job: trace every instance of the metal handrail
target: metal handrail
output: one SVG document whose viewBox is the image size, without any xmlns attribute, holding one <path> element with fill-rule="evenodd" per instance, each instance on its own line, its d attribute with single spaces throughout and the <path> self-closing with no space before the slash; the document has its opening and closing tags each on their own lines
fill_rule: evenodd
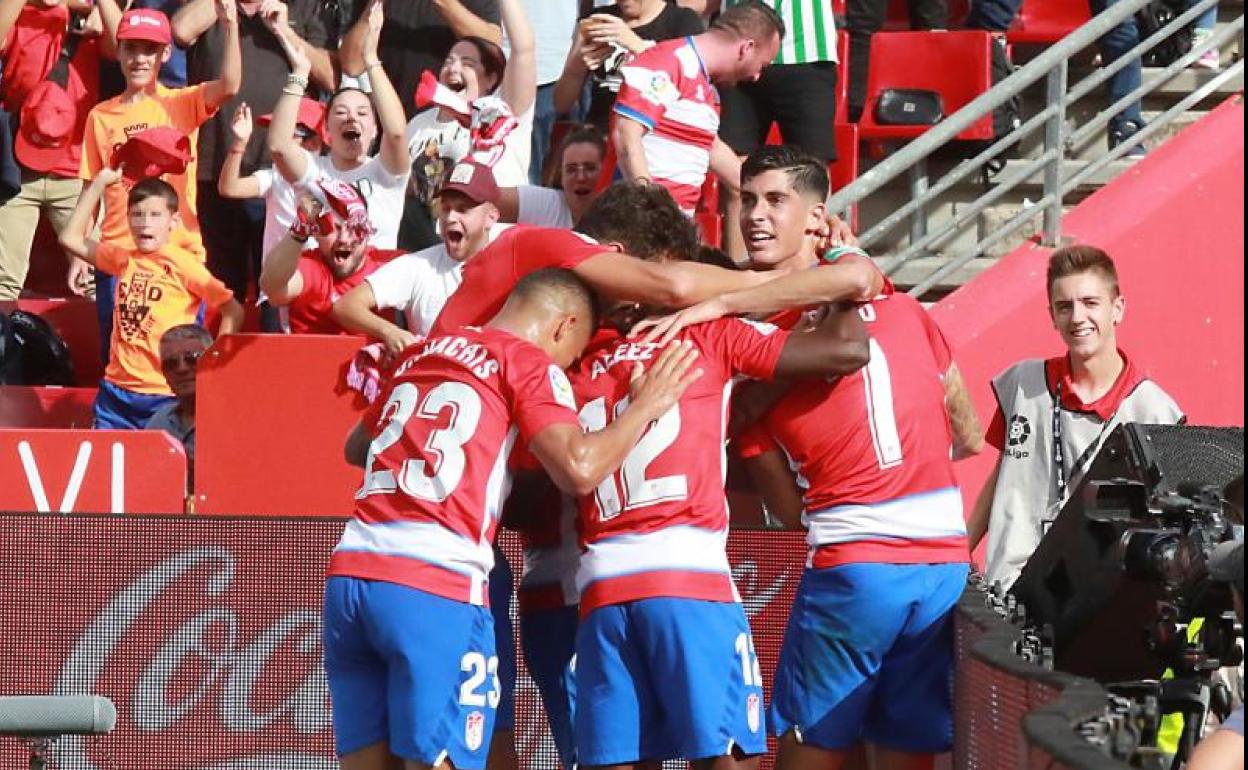
<svg viewBox="0 0 1248 770">
<path fill-rule="evenodd" d="M 1065 179 L 1063 163 L 1069 150 L 1080 147 L 1101 130 L 1120 109 L 1155 89 L 1206 51 L 1218 49 L 1238 34 L 1242 49 L 1243 15 L 1194 46 L 1193 50 L 1072 132 L 1066 127 L 1067 107 L 1085 96 L 1125 66 L 1215 5 L 1218 0 L 1200 0 L 1129 52 L 1068 87 L 1069 60 L 1146 5 L 1151 0 L 1123 0 L 1108 8 L 971 102 L 871 168 L 829 198 L 829 210 L 846 211 L 902 174 L 912 174 L 912 198 L 862 234 L 860 239 L 867 248 L 909 219 L 911 223 L 910 245 L 890 258 L 886 272 L 894 273 L 912 259 L 944 243 L 975 222 L 979 215 L 1013 188 L 1044 172 L 1044 195 L 973 247 L 949 260 L 911 291 L 920 294 L 1039 215 L 1044 217 L 1044 242 L 1053 246 L 1059 238 L 1064 195 L 1159 130 L 1244 69 L 1241 58 L 1181 101 L 1183 109 L 1170 108 L 1130 141 Z M 1047 79 L 1047 106 L 970 159 L 960 163 L 929 187 L 926 176 L 926 160 L 937 150 L 955 139 L 961 132 L 1042 79 Z M 1039 128 L 1045 126 L 1043 152 L 995 183 L 993 188 L 962 208 L 933 232 L 927 231 L 926 212 L 931 203 Z"/>
</svg>

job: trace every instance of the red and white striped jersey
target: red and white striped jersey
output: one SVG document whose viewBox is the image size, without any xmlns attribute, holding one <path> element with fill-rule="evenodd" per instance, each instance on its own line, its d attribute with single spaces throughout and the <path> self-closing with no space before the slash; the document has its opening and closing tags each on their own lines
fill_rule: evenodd
<svg viewBox="0 0 1248 770">
<path fill-rule="evenodd" d="M 666 188 L 681 208 L 689 215 L 695 210 L 709 166 L 709 152 L 719 129 L 720 117 L 719 96 L 690 37 L 661 42 L 636 56 L 621 68 L 623 82 L 614 106 L 615 120 L 630 119 L 642 123 L 648 130 L 643 141 L 646 160 L 652 181 Z"/>
<path fill-rule="evenodd" d="M 905 294 L 888 294 L 859 309 L 870 335 L 870 363 L 858 372 L 829 383 L 804 382 L 791 390 L 762 420 L 737 439 L 740 453 L 747 458 L 777 446 L 785 451 L 804 491 L 804 517 L 811 549 L 810 566 L 826 567 L 859 562 L 910 563 L 968 562 L 969 558 L 962 503 L 951 460 L 952 433 L 945 406 L 943 377 L 952 364 L 952 353 L 939 329 L 917 301 Z"/>
<path fill-rule="evenodd" d="M 724 491 L 726 464 L 723 447 L 732 382 L 739 376 L 770 380 L 789 333 L 770 325 L 735 319 L 723 319 L 684 330 L 677 339 L 689 339 L 700 353 L 695 365 L 705 373 L 685 391 L 679 403 L 647 428 L 620 468 L 580 501 L 582 553 L 578 575 L 582 615 L 600 606 L 661 596 L 728 602 L 737 600 L 725 551 L 729 517 Z M 599 430 L 626 407 L 633 364 L 653 360 L 661 350 L 656 344 L 636 342 L 614 335 L 588 351 L 571 377 L 581 407 L 580 418 L 583 429 Z"/>
<path fill-rule="evenodd" d="M 575 401 L 566 375 L 537 346 L 499 329 L 466 327 L 452 334 L 436 336 L 406 349 L 385 390 L 364 419 L 375 437 L 369 448 L 362 487 L 356 494 L 355 511 L 330 559 L 328 574 L 394 582 L 462 602 L 481 605 L 487 603 L 487 576 L 494 563 L 491 545 L 510 482 L 508 461 L 518 434 L 525 445 L 540 431 L 554 424 L 576 424 Z"/>
</svg>

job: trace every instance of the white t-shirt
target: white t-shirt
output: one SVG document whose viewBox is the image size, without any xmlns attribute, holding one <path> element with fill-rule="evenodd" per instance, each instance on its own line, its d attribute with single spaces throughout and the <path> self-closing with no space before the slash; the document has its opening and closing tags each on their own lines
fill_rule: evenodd
<svg viewBox="0 0 1248 770">
<path fill-rule="evenodd" d="M 440 243 L 417 252 L 405 254 L 393 259 L 365 278 L 372 289 L 377 309 L 401 309 L 406 317 L 408 330 L 417 335 L 427 335 L 450 296 L 461 286 L 464 263 L 448 256 L 444 243 Z M 499 236 L 509 225 L 496 225 L 490 230 L 489 243 Z"/>
<path fill-rule="evenodd" d="M 318 179 L 333 178 L 352 184 L 359 188 L 368 205 L 369 219 L 377 230 L 370 240 L 371 245 L 381 249 L 396 249 L 398 232 L 404 205 L 404 200 L 410 169 L 397 176 L 389 173 L 385 168 L 379 155 L 371 157 L 366 163 L 354 169 L 345 171 L 335 168 L 329 155 L 316 156 L 304 150 L 307 167 L 299 184 L 305 186 Z"/>
<path fill-rule="evenodd" d="M 265 200 L 265 209 L 266 215 L 262 241 L 262 262 L 267 260 L 267 256 L 274 246 L 282 240 L 295 220 L 295 214 L 297 203 L 296 189 L 271 167 L 257 170 L 253 175 L 259 184 L 259 193 Z M 309 239 L 308 248 L 315 248 L 315 239 Z"/>
<path fill-rule="evenodd" d="M 523 114 L 518 117 L 518 124 L 504 140 L 504 152 L 493 168 L 496 183 L 500 187 L 517 187 L 528 183 L 532 149 L 532 137 L 535 108 L 535 103 Z"/>
<path fill-rule="evenodd" d="M 437 194 L 455 164 L 468 155 L 470 148 L 470 131 L 455 120 L 443 121 L 438 118 L 439 108 L 433 107 L 416 114 L 409 122 L 407 128 L 409 152 L 412 161 L 411 184 L 413 197 L 427 206 Z"/>
<path fill-rule="evenodd" d="M 574 225 L 572 213 L 566 202 L 562 191 L 549 188 L 529 185 L 521 185 L 516 188 L 517 200 L 517 223 L 553 228 L 572 229 Z"/>
</svg>

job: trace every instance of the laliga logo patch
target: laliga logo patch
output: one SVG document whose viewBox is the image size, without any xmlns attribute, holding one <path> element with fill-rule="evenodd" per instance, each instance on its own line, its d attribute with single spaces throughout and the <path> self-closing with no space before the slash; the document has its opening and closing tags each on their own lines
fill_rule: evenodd
<svg viewBox="0 0 1248 770">
<path fill-rule="evenodd" d="M 472 711 L 467 715 L 465 725 L 465 742 L 466 746 L 469 751 L 475 751 L 479 749 L 483 743 L 485 722 L 485 715 L 480 711 Z"/>
<path fill-rule="evenodd" d="M 759 696 L 755 693 L 751 693 L 747 698 L 747 724 L 751 732 L 758 732 L 760 727 L 761 715 L 761 708 Z"/>
<path fill-rule="evenodd" d="M 554 397 L 558 403 L 574 411 L 578 409 L 571 385 L 563 371 L 557 366 L 553 364 L 548 367 L 548 374 Z"/>
<path fill-rule="evenodd" d="M 662 71 L 653 73 L 644 90 L 644 95 L 651 101 L 658 104 L 665 104 L 678 97 L 679 93 L 667 73 Z"/>
</svg>

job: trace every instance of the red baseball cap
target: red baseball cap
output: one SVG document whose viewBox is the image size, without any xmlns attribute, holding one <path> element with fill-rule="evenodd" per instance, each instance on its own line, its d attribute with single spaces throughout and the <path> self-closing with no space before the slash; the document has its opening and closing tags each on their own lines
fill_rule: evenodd
<svg viewBox="0 0 1248 770">
<path fill-rule="evenodd" d="M 135 8 L 127 11 L 123 14 L 117 29 L 116 37 L 118 41 L 125 40 L 140 40 L 152 42 L 164 45 L 170 45 L 172 41 L 170 22 L 165 14 L 158 10 L 147 8 Z"/>
<path fill-rule="evenodd" d="M 177 130 L 167 126 L 162 126 L 135 133 L 113 153 L 110 164 L 114 169 L 122 165 L 125 179 L 131 182 L 168 173 L 177 174 L 184 173 L 192 157 L 189 137 Z"/>
<path fill-rule="evenodd" d="M 491 168 L 475 160 L 463 160 L 452 169 L 447 180 L 441 188 L 441 193 L 454 191 L 464 195 L 477 204 L 488 202 L 497 203 L 500 193 Z"/>
<path fill-rule="evenodd" d="M 66 150 L 72 139 L 77 120 L 77 108 L 74 101 L 60 85 L 47 81 L 41 81 L 29 94 L 23 104 L 20 116 L 20 128 L 14 142 L 14 153 L 23 166 L 37 172 L 47 173 L 64 159 Z"/>
<path fill-rule="evenodd" d="M 325 144 L 329 142 L 324 133 L 324 127 L 325 105 L 321 102 L 303 96 L 300 101 L 297 118 L 297 126 L 301 126 L 320 137 Z M 260 116 L 256 121 L 261 125 L 270 125 L 273 116 L 271 112 Z"/>
</svg>

